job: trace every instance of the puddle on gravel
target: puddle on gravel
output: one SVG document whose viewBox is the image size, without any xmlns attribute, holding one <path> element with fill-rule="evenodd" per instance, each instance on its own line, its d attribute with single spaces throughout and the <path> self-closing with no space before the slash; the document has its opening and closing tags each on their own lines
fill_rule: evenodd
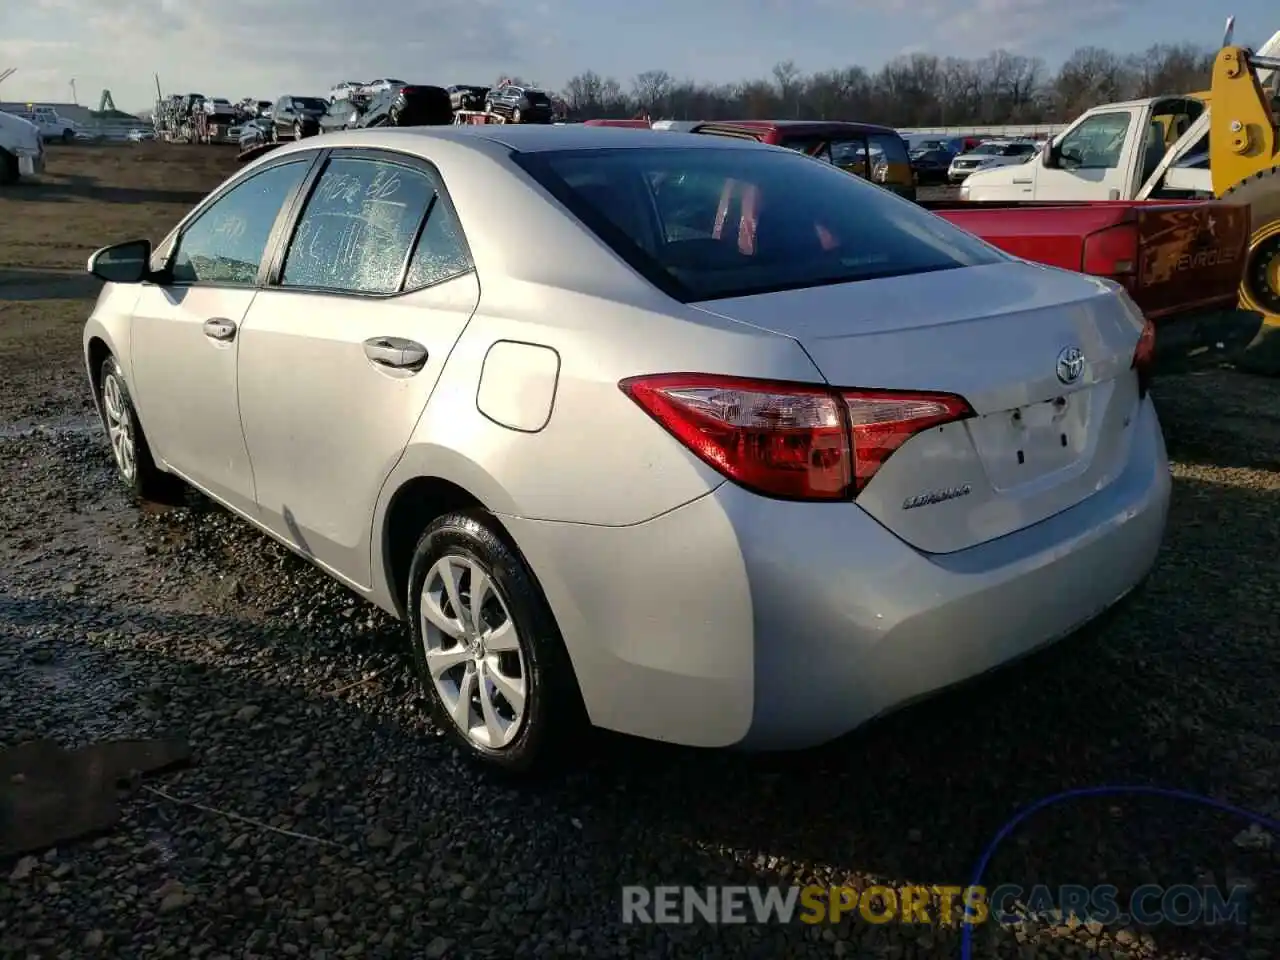
<svg viewBox="0 0 1280 960">
<path fill-rule="evenodd" d="M 119 712 L 128 699 L 126 678 L 104 668 L 99 658 L 77 650 L 45 651 L 39 640 L 34 642 L 35 657 L 29 652 L 18 668 L 16 683 L 0 697 L 0 706 L 6 713 L 17 712 L 44 719 L 47 727 L 44 733 L 75 741 L 86 741 L 119 734 L 121 726 Z M 21 706 L 13 699 L 21 697 Z"/>
</svg>

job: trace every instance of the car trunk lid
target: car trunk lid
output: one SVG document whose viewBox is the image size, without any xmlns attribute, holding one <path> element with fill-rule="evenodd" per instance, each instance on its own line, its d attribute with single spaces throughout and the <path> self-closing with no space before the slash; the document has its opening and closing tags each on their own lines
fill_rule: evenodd
<svg viewBox="0 0 1280 960">
<path fill-rule="evenodd" d="M 1130 427 L 1138 400 L 1137 379 L 1130 369 L 1142 322 L 1113 286 L 1099 280 L 1028 264 L 1006 263 L 704 302 L 697 308 L 797 339 L 825 378 L 835 387 L 953 393 L 966 399 L 975 416 L 918 433 L 892 454 L 857 497 L 856 503 L 907 542 L 926 552 L 951 553 L 1016 531 L 1071 507 L 1114 480 L 1127 460 Z"/>
</svg>

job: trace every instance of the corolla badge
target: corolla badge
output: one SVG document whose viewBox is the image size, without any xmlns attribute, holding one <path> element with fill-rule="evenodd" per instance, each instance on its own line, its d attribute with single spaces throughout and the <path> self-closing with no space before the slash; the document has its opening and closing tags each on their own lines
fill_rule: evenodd
<svg viewBox="0 0 1280 960">
<path fill-rule="evenodd" d="M 926 492 L 908 498 L 903 502 L 902 509 L 909 510 L 944 502 L 966 496 L 972 492 L 971 484 L 965 483 L 955 486 Z"/>
<path fill-rule="evenodd" d="M 1058 379 L 1064 384 L 1073 384 L 1080 379 L 1084 371 L 1085 361 L 1083 352 L 1079 347 L 1069 346 L 1059 352 L 1056 363 L 1056 371 Z"/>
</svg>

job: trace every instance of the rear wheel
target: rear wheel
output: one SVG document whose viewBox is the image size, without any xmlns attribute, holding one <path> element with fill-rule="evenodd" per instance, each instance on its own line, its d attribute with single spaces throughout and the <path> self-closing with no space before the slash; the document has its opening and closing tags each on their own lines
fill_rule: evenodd
<svg viewBox="0 0 1280 960">
<path fill-rule="evenodd" d="M 62 134 L 61 140 L 65 143 L 72 143 L 75 139 L 75 134 L 73 130 L 69 129 L 65 129 Z"/>
<path fill-rule="evenodd" d="M 1241 308 L 1261 314 L 1262 323 L 1256 334 L 1238 359 L 1239 366 L 1254 372 L 1280 376 L 1280 167 L 1274 167 L 1255 174 L 1227 190 L 1221 198 L 1225 202 L 1249 208 L 1252 232 L 1240 289 L 1239 303 Z"/>
<path fill-rule="evenodd" d="M 299 122 L 300 123 L 295 123 L 294 130 L 294 140 L 299 141 L 305 137 L 305 134 L 303 124 Z"/>
<path fill-rule="evenodd" d="M 529 774 L 553 769 L 567 759 L 572 742 L 584 723 L 580 697 L 570 661 L 549 608 L 523 558 L 504 538 L 487 513 L 472 511 L 444 515 L 429 526 L 417 544 L 409 576 L 407 606 L 415 663 L 434 721 L 469 758 L 504 773 Z"/>
</svg>

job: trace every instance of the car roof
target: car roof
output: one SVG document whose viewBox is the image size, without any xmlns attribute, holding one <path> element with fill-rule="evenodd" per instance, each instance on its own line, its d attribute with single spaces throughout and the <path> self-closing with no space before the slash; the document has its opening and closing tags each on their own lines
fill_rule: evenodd
<svg viewBox="0 0 1280 960">
<path fill-rule="evenodd" d="M 449 125 L 395 128 L 378 127 L 326 133 L 321 142 L 313 139 L 287 143 L 269 152 L 261 160 L 303 150 L 345 147 L 394 150 L 431 158 L 432 144 L 449 145 L 453 149 L 468 149 L 492 155 L 509 152 L 532 153 L 568 150 L 665 148 L 728 149 L 774 149 L 752 141 L 737 141 L 694 134 L 601 126 L 534 124 Z"/>
</svg>

